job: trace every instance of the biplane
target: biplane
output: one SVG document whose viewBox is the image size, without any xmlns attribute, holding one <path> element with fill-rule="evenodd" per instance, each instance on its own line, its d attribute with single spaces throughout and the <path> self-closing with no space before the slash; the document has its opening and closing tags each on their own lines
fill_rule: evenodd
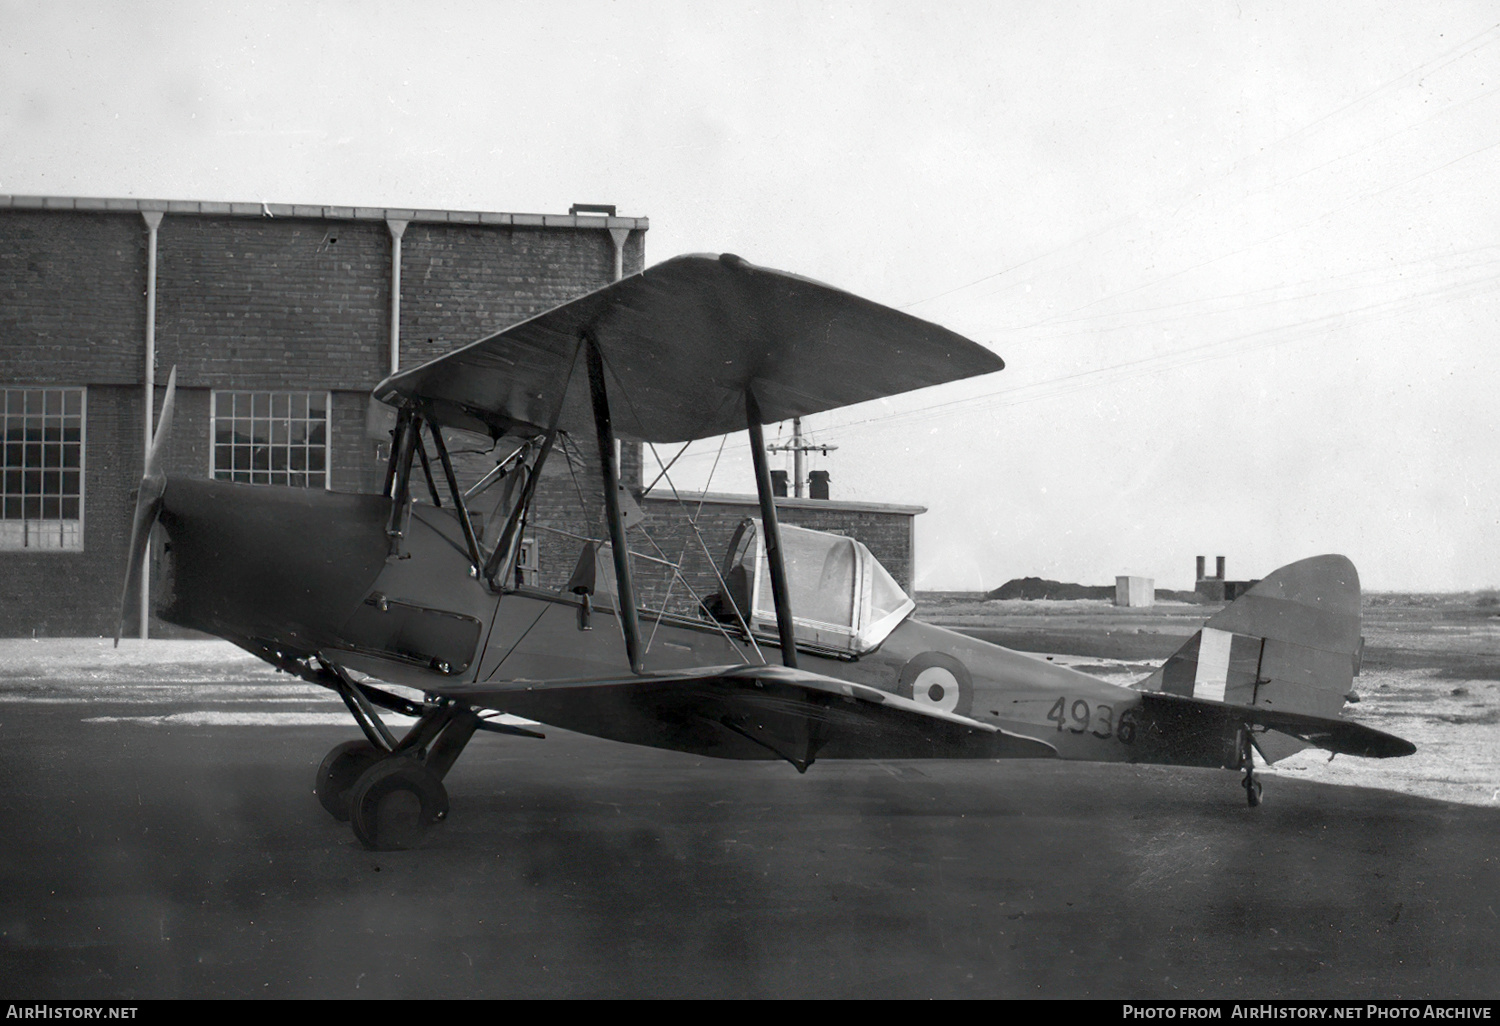
<svg viewBox="0 0 1500 1026">
<path fill-rule="evenodd" d="M 135 509 L 121 616 L 155 524 L 165 533 L 159 616 L 216 635 L 340 696 L 363 736 L 333 748 L 318 768 L 314 789 L 323 806 L 371 849 L 411 848 L 450 811 L 443 779 L 477 731 L 540 738 L 539 723 L 619 741 L 730 759 L 780 759 L 805 772 L 817 759 L 1064 758 L 1240 768 L 1251 805 L 1261 797 L 1253 758 L 1273 761 L 1306 745 L 1375 758 L 1410 753 L 1411 744 L 1339 716 L 1359 655 L 1359 586 L 1352 564 L 1338 555 L 1305 560 L 1276 572 L 1217 615 L 1152 677 L 1129 688 L 913 619 L 914 602 L 859 540 L 779 523 L 762 432 L 766 425 L 1002 369 L 998 356 L 949 330 L 803 277 L 756 266 L 734 256 L 689 255 L 664 262 L 381 382 L 373 397 L 395 410 L 383 492 L 365 495 L 165 476 L 161 469 L 176 381 L 170 378 Z M 617 441 L 686 442 L 748 432 L 760 514 L 745 520 L 712 570 L 716 588 L 687 609 L 647 608 L 637 592 L 642 567 L 681 569 L 652 545 L 621 482 Z M 520 566 L 523 545 L 547 463 L 579 454 L 590 445 L 601 530 L 576 533 L 579 560 L 563 587 L 542 586 Z M 462 488 L 448 444 L 455 434 L 484 436 L 496 456 L 492 470 Z M 416 720 L 399 737 L 382 716 L 392 712 Z"/>
</svg>

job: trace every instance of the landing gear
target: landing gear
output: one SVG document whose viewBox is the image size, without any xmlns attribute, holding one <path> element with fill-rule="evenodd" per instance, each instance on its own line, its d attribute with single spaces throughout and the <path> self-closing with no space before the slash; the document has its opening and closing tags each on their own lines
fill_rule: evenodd
<svg viewBox="0 0 1500 1026">
<path fill-rule="evenodd" d="M 350 792 L 355 782 L 365 770 L 379 761 L 386 753 L 364 740 L 343 742 L 331 750 L 317 769 L 314 791 L 325 810 L 341 823 L 350 820 Z"/>
<path fill-rule="evenodd" d="M 449 807 L 447 792 L 440 777 L 427 766 L 405 755 L 390 755 L 366 769 L 355 783 L 349 795 L 349 820 L 356 836 L 366 847 L 375 850 L 405 850 L 420 846 L 429 827 L 446 819 Z"/>
<path fill-rule="evenodd" d="M 336 819 L 349 822 L 361 844 L 373 850 L 404 850 L 420 846 L 429 828 L 447 819 L 449 803 L 443 780 L 480 724 L 477 714 L 467 705 L 446 699 L 400 710 L 418 715 L 417 721 L 399 741 L 392 736 L 361 692 L 345 677 L 338 686 L 366 735 L 366 739 L 344 742 L 331 750 L 318 769 L 314 789 L 322 806 Z"/>
<path fill-rule="evenodd" d="M 1242 784 L 1246 791 L 1248 805 L 1253 808 L 1260 805 L 1262 797 L 1262 783 L 1252 776 L 1253 771 L 1247 768 L 1246 776 Z"/>
</svg>

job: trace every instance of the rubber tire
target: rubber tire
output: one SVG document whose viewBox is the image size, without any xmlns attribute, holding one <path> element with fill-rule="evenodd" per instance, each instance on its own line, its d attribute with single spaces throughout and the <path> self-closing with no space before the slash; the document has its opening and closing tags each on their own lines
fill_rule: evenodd
<svg viewBox="0 0 1500 1026">
<path fill-rule="evenodd" d="M 328 752 L 316 773 L 314 791 L 325 810 L 339 822 L 346 822 L 350 819 L 349 806 L 350 790 L 361 774 L 386 754 L 365 740 L 361 739 L 341 743 Z"/>
<path fill-rule="evenodd" d="M 406 850 L 420 846 L 429 827 L 446 819 L 449 808 L 448 796 L 441 779 L 424 765 L 406 756 L 392 756 L 370 766 L 358 778 L 349 794 L 350 822 L 356 836 L 365 847 L 377 851 Z"/>
<path fill-rule="evenodd" d="M 1261 804 L 1263 787 L 1259 780 L 1254 780 L 1245 786 L 1248 805 L 1253 808 L 1257 807 Z"/>
</svg>

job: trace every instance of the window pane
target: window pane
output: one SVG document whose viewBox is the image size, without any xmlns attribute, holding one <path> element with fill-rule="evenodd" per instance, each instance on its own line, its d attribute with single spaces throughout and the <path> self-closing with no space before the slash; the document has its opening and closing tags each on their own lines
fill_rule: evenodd
<svg viewBox="0 0 1500 1026">
<path fill-rule="evenodd" d="M 80 499 L 76 498 L 65 498 L 61 500 L 62 514 L 63 520 L 78 520 L 80 517 Z"/>
<path fill-rule="evenodd" d="M 218 392 L 214 399 L 214 466 L 216 473 L 230 471 L 237 479 L 243 471 L 251 482 L 296 486 L 324 486 L 322 469 L 326 464 L 326 393 L 262 392 Z M 310 467 L 316 471 L 315 475 L 304 474 Z"/>
</svg>

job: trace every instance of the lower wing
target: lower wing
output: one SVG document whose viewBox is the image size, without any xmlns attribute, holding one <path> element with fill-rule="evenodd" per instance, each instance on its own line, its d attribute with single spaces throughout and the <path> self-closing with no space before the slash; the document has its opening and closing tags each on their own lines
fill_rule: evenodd
<svg viewBox="0 0 1500 1026">
<path fill-rule="evenodd" d="M 441 693 L 466 702 L 541 721 L 565 729 L 626 742 L 725 758 L 783 758 L 804 772 L 817 758 L 862 759 L 953 758 L 958 759 L 1045 758 L 1056 755 L 1052 745 L 961 716 L 943 712 L 868 686 L 781 666 L 738 665 L 590 680 L 484 682 L 444 689 Z"/>
</svg>

